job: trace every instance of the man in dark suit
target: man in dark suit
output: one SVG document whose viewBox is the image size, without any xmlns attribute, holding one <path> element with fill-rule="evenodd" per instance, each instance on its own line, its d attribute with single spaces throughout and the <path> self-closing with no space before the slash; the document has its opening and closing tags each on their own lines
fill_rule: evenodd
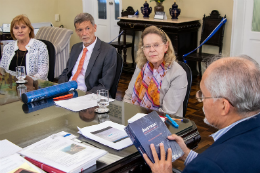
<svg viewBox="0 0 260 173">
<path fill-rule="evenodd" d="M 200 85 L 201 91 L 198 91 L 196 95 L 198 101 L 203 102 L 203 110 L 205 114 L 205 122 L 219 129 L 217 132 L 211 135 L 215 142 L 206 150 L 203 153 L 199 154 L 187 148 L 182 138 L 176 135 L 169 136 L 168 140 L 176 140 L 184 152 L 184 154 L 181 158 L 186 166 L 183 173 L 222 173 L 226 172 L 235 173 L 241 172 L 260 173 L 260 164 L 259 160 L 260 156 L 260 70 L 259 66 L 255 61 L 248 57 L 237 57 L 235 58 L 222 58 L 212 63 L 207 69 L 203 75 Z M 151 162 L 145 154 L 144 158 L 154 173 L 167 172 L 172 172 L 171 153 L 170 148 L 166 159 L 163 144 L 160 145 L 161 153 L 161 160 L 159 160 L 153 145 L 151 147 L 155 159 L 155 163 Z"/>
<path fill-rule="evenodd" d="M 85 91 L 94 92 L 99 89 L 105 89 L 110 90 L 116 73 L 117 61 L 117 53 L 114 47 L 100 40 L 95 34 L 97 27 L 92 16 L 87 13 L 81 13 L 75 17 L 74 22 L 75 30 L 82 42 L 77 44 L 73 45 L 68 62 L 66 67 L 60 76 L 58 82 L 61 83 L 73 80 L 77 81 L 78 85 L 78 89 Z"/>
</svg>

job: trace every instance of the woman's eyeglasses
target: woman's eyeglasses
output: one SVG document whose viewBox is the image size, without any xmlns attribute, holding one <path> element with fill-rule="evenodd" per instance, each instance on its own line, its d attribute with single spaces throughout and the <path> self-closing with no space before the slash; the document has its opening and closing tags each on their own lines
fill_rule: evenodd
<svg viewBox="0 0 260 173">
<path fill-rule="evenodd" d="M 150 50 L 152 46 L 154 49 L 157 49 L 163 44 L 165 43 L 157 44 L 159 43 L 156 43 L 152 45 L 143 45 L 141 48 L 144 50 Z"/>
<path fill-rule="evenodd" d="M 227 98 L 223 97 L 204 97 L 203 92 L 202 94 L 201 90 L 198 90 L 196 93 L 196 98 L 198 102 L 202 102 L 205 100 L 203 99 L 217 98 L 223 98 L 227 100 L 230 104 L 231 105 L 234 107 L 233 105 Z"/>
</svg>

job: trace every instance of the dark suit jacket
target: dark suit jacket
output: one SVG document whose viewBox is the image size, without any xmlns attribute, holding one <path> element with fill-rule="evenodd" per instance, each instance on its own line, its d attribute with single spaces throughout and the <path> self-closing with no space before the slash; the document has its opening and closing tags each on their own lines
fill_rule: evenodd
<svg viewBox="0 0 260 173">
<path fill-rule="evenodd" d="M 210 146 L 207 150 L 200 154 L 191 162 L 187 165 L 183 172 L 184 173 L 192 172 L 193 173 L 240 173 L 260 173 L 260 113 L 258 115 L 242 122 L 238 124 L 231 129 Z"/>
<path fill-rule="evenodd" d="M 87 87 L 87 91 L 94 92 L 95 94 L 96 90 L 102 89 L 105 89 L 110 90 L 111 87 L 116 73 L 117 61 L 117 53 L 115 48 L 97 38 L 97 40 L 90 58 L 85 75 L 85 83 Z M 83 43 L 78 43 L 74 45 L 73 46 L 71 50 L 69 59 L 66 67 L 60 76 L 58 81 L 59 83 L 68 82 L 72 74 L 73 67 L 74 67 L 79 56 L 83 48 Z"/>
</svg>

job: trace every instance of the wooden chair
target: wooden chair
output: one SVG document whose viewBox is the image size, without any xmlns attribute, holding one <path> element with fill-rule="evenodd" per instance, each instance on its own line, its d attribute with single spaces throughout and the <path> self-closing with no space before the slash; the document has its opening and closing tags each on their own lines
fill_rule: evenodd
<svg viewBox="0 0 260 173">
<path fill-rule="evenodd" d="M 200 44 L 205 40 L 220 22 L 222 19 L 222 18 L 217 10 L 213 10 L 210 15 L 211 16 L 205 16 L 205 14 L 204 13 L 203 22 L 201 36 Z M 214 54 L 204 53 L 202 51 L 202 47 L 203 47 L 202 45 L 199 49 L 199 53 L 193 53 L 189 55 L 185 58 L 188 61 L 197 61 L 198 63 L 199 69 L 199 73 L 200 77 L 202 76 L 201 67 L 201 62 L 206 62 L 210 57 L 214 56 Z M 225 24 L 203 45 L 208 45 L 215 46 L 219 47 L 219 55 L 223 54 L 222 53 L 223 42 L 224 32 L 224 28 Z M 226 18 L 226 15 L 223 17 Z"/>
<path fill-rule="evenodd" d="M 126 42 L 126 44 L 124 48 L 124 46 L 123 41 L 119 41 L 121 40 L 121 36 L 118 37 L 118 41 L 117 41 L 110 43 L 110 44 L 116 48 L 117 48 L 119 54 L 122 56 L 122 50 L 125 48 L 126 48 L 131 47 L 131 51 L 132 59 L 133 63 L 135 63 L 134 54 L 134 49 L 135 35 L 135 31 L 133 30 L 125 30 L 124 33 L 125 31 L 127 36 L 128 35 L 132 36 L 132 42 Z M 121 16 L 123 16 L 134 15 L 135 11 L 134 11 L 133 7 L 129 6 L 126 10 L 127 11 L 123 11 L 122 9 Z M 119 33 L 123 32 L 122 31 L 121 27 Z"/>
</svg>

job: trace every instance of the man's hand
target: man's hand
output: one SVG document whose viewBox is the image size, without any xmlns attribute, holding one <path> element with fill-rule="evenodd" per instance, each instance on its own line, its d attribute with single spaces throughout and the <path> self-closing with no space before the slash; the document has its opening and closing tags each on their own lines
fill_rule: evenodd
<svg viewBox="0 0 260 173">
<path fill-rule="evenodd" d="M 1 73 L 3 77 L 5 74 L 6 73 L 4 68 L 0 67 L 0 75 Z"/>
<path fill-rule="evenodd" d="M 187 144 L 185 144 L 183 139 L 181 137 L 174 134 L 170 135 L 172 136 L 168 136 L 169 141 L 170 140 L 174 140 L 178 143 L 182 150 L 183 150 L 184 154 L 182 157 L 179 158 L 184 161 L 185 161 L 190 151 L 189 147 L 188 149 L 186 145 Z"/>
<path fill-rule="evenodd" d="M 172 173 L 172 150 L 169 148 L 167 152 L 167 159 L 166 159 L 164 146 L 161 142 L 160 146 L 161 160 L 159 160 L 157 153 L 155 149 L 154 144 L 152 144 L 150 145 L 153 156 L 155 163 L 152 163 L 151 161 L 146 154 L 143 154 L 143 156 L 146 162 L 150 167 L 153 173 Z"/>
</svg>

